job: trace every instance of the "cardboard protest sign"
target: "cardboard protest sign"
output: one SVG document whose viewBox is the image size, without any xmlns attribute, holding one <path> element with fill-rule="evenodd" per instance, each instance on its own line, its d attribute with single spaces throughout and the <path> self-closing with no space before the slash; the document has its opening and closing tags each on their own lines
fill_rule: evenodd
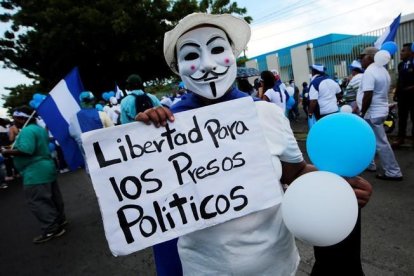
<svg viewBox="0 0 414 276">
<path fill-rule="evenodd" d="M 138 122 L 84 133 L 82 138 L 90 174 L 100 207 L 107 239 L 113 255 L 125 255 L 164 241 L 238 217 L 273 206 L 281 201 L 281 193 L 271 159 L 260 124 L 254 102 L 249 97 L 175 114 L 175 122 L 159 128 Z"/>
</svg>

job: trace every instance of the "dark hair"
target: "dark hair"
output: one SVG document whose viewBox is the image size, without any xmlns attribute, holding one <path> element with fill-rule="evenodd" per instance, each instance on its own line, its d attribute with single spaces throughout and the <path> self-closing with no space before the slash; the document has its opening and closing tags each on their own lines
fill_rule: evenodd
<svg viewBox="0 0 414 276">
<path fill-rule="evenodd" d="M 274 87 L 276 79 L 275 78 L 275 77 L 271 71 L 263 71 L 260 76 L 263 81 L 263 85 L 264 91 L 265 91 Z"/>
<path fill-rule="evenodd" d="M 302 84 L 303 88 L 304 86 L 308 86 L 308 83 L 307 82 L 303 82 Z"/>
<path fill-rule="evenodd" d="M 134 90 L 138 89 L 143 90 L 144 88 L 142 80 L 140 76 L 136 74 L 133 74 L 129 76 L 126 81 L 126 89 L 130 90 Z"/>
<path fill-rule="evenodd" d="M 254 81 L 254 87 L 256 90 L 261 86 L 260 81 L 259 77 L 258 79 L 257 77 Z"/>
<path fill-rule="evenodd" d="M 312 68 L 311 70 L 311 74 L 314 75 L 318 74 L 321 75 L 325 75 L 326 73 L 325 72 L 321 72 L 317 70 Z"/>
<path fill-rule="evenodd" d="M 247 79 L 243 78 L 239 79 L 238 78 L 237 82 L 239 90 L 250 94 L 252 92 L 253 88 L 253 87 L 249 82 Z"/>
<path fill-rule="evenodd" d="M 364 72 L 363 69 L 357 68 L 358 67 L 354 67 L 350 70 L 353 71 L 360 73 L 363 73 Z"/>
<path fill-rule="evenodd" d="M 402 45 L 404 46 L 402 47 L 408 47 L 411 51 L 412 43 L 406 43 Z"/>
</svg>

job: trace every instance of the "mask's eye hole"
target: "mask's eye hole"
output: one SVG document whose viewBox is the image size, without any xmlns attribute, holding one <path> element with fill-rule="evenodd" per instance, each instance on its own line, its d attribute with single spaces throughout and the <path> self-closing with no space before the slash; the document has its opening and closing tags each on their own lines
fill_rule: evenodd
<svg viewBox="0 0 414 276">
<path fill-rule="evenodd" d="M 224 52 L 224 47 L 214 47 L 213 49 L 212 47 L 211 53 L 214 54 L 219 54 Z"/>
<path fill-rule="evenodd" d="M 184 60 L 190 61 L 188 60 L 194 60 L 198 58 L 199 58 L 199 54 L 194 52 L 190 52 L 192 53 L 188 53 L 184 58 Z"/>
</svg>

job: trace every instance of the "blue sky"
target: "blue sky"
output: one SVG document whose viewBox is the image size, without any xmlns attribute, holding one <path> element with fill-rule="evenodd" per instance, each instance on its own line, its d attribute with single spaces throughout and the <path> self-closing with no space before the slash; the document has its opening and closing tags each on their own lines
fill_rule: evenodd
<svg viewBox="0 0 414 276">
<path fill-rule="evenodd" d="M 237 0 L 238 5 L 247 8 L 248 14 L 254 19 L 251 25 L 252 35 L 247 50 L 247 56 L 252 57 L 304 41 L 331 33 L 360 34 L 388 26 L 399 13 L 406 15 L 414 12 L 414 0 L 368 0 L 364 1 L 356 0 L 341 1 L 337 0 L 287 0 L 283 1 L 257 0 Z M 3 88 L 32 82 L 18 72 L 0 67 L 0 95 L 8 92 Z M 0 36 L 4 33 L 7 27 L 4 23 L 0 23 Z M 0 118 L 3 112 L 0 108 Z"/>
</svg>

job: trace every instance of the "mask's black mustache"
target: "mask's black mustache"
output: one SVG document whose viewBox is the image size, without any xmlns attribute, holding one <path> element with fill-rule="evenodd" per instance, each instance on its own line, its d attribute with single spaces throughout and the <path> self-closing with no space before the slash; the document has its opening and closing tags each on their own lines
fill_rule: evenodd
<svg viewBox="0 0 414 276">
<path fill-rule="evenodd" d="M 191 79 L 195 81 L 197 81 L 205 79 L 207 80 L 206 81 L 213 79 L 212 77 L 211 77 L 207 79 L 206 79 L 208 75 L 210 74 L 214 76 L 214 78 L 215 78 L 222 75 L 226 74 L 229 69 L 229 67 L 227 67 L 227 68 L 224 72 L 220 73 L 219 73 L 212 71 L 206 72 L 202 77 L 198 78 L 194 78 L 190 76 Z"/>
<path fill-rule="evenodd" d="M 215 98 L 217 94 L 216 89 L 215 83 L 213 82 L 211 82 L 210 85 L 212 92 L 212 93 L 214 97 Z"/>
</svg>

